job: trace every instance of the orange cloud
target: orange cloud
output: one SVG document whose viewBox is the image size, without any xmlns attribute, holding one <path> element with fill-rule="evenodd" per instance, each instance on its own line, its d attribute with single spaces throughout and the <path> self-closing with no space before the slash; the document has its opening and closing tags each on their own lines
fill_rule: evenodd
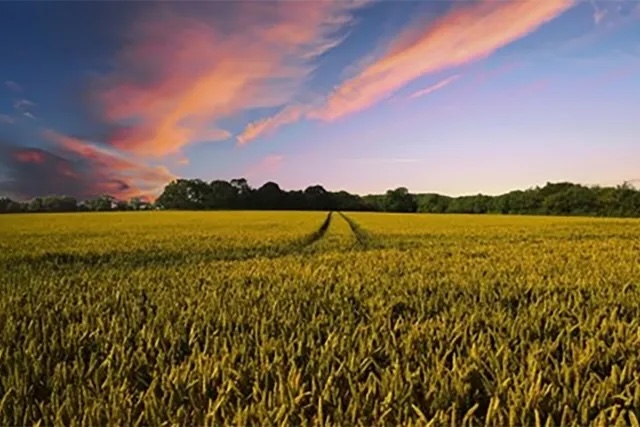
<svg viewBox="0 0 640 427">
<path fill-rule="evenodd" d="M 447 86 L 460 78 L 460 75 L 453 75 L 433 85 L 413 93 L 409 97 L 409 99 L 413 99 L 424 96 L 428 95 Z"/>
<path fill-rule="evenodd" d="M 106 193 L 119 198 L 128 198 L 136 196 L 142 196 L 148 198 L 158 195 L 167 183 L 176 178 L 169 170 L 162 166 L 151 166 L 135 161 L 116 152 L 96 145 L 84 140 L 57 133 L 48 129 L 43 135 L 48 139 L 54 142 L 58 148 L 68 155 L 79 158 L 89 165 L 85 168 L 90 174 L 89 178 L 93 185 L 91 189 L 94 194 Z"/>
<path fill-rule="evenodd" d="M 102 89 L 99 96 L 106 118 L 122 125 L 108 142 L 119 149 L 141 155 L 158 157 L 178 153 L 183 147 L 194 142 L 224 140 L 232 136 L 220 126 L 220 121 L 236 113 L 255 108 L 283 105 L 290 102 L 314 67 L 312 59 L 338 44 L 341 38 L 339 30 L 351 20 L 351 11 L 363 2 L 332 1 L 328 2 L 294 2 L 283 5 L 275 3 L 232 4 L 236 13 L 229 15 L 227 25 L 241 30 L 231 31 L 213 23 L 212 17 L 169 17 L 138 24 L 131 37 L 133 41 L 118 57 L 116 71 L 99 83 Z"/>
<path fill-rule="evenodd" d="M 275 115 L 249 124 L 237 138 L 238 143 L 242 145 L 262 135 L 271 133 L 281 126 L 295 122 L 301 119 L 309 110 L 309 108 L 298 104 L 294 104 L 285 108 Z"/>
<path fill-rule="evenodd" d="M 511 42 L 526 35 L 570 8 L 574 4 L 573 0 L 546 0 L 500 1 L 486 0 L 482 2 L 459 7 L 425 30 L 412 29 L 396 38 L 401 41 L 392 45 L 388 53 L 362 70 L 358 75 L 336 88 L 322 108 L 310 114 L 309 117 L 330 121 L 366 108 L 381 100 L 409 82 L 426 74 L 461 65 L 484 58 Z"/>
</svg>

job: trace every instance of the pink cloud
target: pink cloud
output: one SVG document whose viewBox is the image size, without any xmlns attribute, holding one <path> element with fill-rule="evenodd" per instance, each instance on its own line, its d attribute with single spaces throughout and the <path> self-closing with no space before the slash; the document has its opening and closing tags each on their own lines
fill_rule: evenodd
<svg viewBox="0 0 640 427">
<path fill-rule="evenodd" d="M 270 134 L 280 127 L 287 124 L 293 123 L 299 120 L 309 111 L 309 107 L 297 104 L 295 104 L 285 108 L 275 115 L 249 124 L 237 138 L 239 144 L 243 145 L 256 138 L 264 134 Z"/>
<path fill-rule="evenodd" d="M 542 1 L 530 0 L 499 2 L 490 0 L 458 6 L 427 28 L 412 26 L 392 40 L 386 52 L 378 58 L 366 58 L 359 72 L 341 84 L 324 100 L 308 106 L 293 105 L 285 108 L 274 116 L 249 124 L 239 136 L 238 141 L 243 144 L 264 134 L 269 134 L 281 126 L 303 118 L 331 121 L 366 108 L 389 96 L 398 89 L 419 77 L 485 58 L 500 48 L 530 33 L 570 8 L 574 4 L 573 0 L 554 0 Z M 444 87 L 454 81 L 457 77 L 428 89 L 414 97 L 422 96 Z"/>
<path fill-rule="evenodd" d="M 409 95 L 409 99 L 413 99 L 424 96 L 428 95 L 445 87 L 452 83 L 460 78 L 460 75 L 453 75 L 435 84 L 428 87 L 415 92 Z"/>
<path fill-rule="evenodd" d="M 264 158 L 257 163 L 246 170 L 244 175 L 250 179 L 262 178 L 267 180 L 272 179 L 273 174 L 279 171 L 282 165 L 284 159 L 284 155 L 269 155 Z"/>
<path fill-rule="evenodd" d="M 41 164 L 45 162 L 45 158 L 41 150 L 30 149 L 26 148 L 27 149 L 19 149 L 14 152 L 14 158 L 22 163 L 28 163 Z"/>
<path fill-rule="evenodd" d="M 90 174 L 86 178 L 91 184 L 88 190 L 94 194 L 106 193 L 121 198 L 128 198 L 136 196 L 151 198 L 159 194 L 164 186 L 170 181 L 176 178 L 165 166 L 152 166 L 136 161 L 117 152 L 94 144 L 88 141 L 61 134 L 47 129 L 43 134 L 46 138 L 55 143 L 57 148 L 63 152 L 65 156 L 79 158 L 87 164 L 86 173 Z"/>
<path fill-rule="evenodd" d="M 401 42 L 392 43 L 388 53 L 362 70 L 358 75 L 337 87 L 329 97 L 324 107 L 313 113 L 311 117 L 330 121 L 366 108 L 387 97 L 396 90 L 413 80 L 424 75 L 472 62 L 486 57 L 505 45 L 528 34 L 565 11 L 574 4 L 573 0 L 521 1 L 498 2 L 486 0 L 482 2 L 458 7 L 433 25 L 425 29 L 409 28 L 408 33 L 401 33 L 397 39 Z"/>
<path fill-rule="evenodd" d="M 350 22 L 353 8 L 360 6 L 361 2 L 330 1 L 326 2 L 290 2 L 284 6 L 277 3 L 238 3 L 225 24 L 239 29 L 234 31 L 226 30 L 209 18 L 169 16 L 138 23 L 130 37 L 133 41 L 118 55 L 116 71 L 99 82 L 100 92 L 98 97 L 106 118 L 123 126 L 111 136 L 110 144 L 122 150 L 144 156 L 157 157 L 178 153 L 187 145 L 200 141 L 227 140 L 231 135 L 220 127 L 219 121 L 236 113 L 254 108 L 284 105 L 291 101 L 313 68 L 313 58 L 340 43 L 339 30 Z"/>
</svg>

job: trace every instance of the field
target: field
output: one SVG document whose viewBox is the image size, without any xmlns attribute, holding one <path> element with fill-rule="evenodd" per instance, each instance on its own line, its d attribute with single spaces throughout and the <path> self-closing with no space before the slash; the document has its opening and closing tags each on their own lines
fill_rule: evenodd
<svg viewBox="0 0 640 427">
<path fill-rule="evenodd" d="M 8 215 L 0 219 L 0 425 L 353 425 L 640 426 L 640 220 L 446 215 L 298 212 L 135 212 L 123 213 Z"/>
</svg>

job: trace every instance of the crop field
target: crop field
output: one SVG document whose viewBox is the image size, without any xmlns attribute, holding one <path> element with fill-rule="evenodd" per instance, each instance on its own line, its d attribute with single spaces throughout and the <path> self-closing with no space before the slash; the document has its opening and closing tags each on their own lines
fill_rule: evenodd
<svg viewBox="0 0 640 427">
<path fill-rule="evenodd" d="M 133 212 L 121 213 L 10 215 L 0 216 L 0 425 L 151 425 L 395 426 L 400 425 L 461 426 L 640 426 L 640 220 L 573 218 L 314 212 Z"/>
</svg>

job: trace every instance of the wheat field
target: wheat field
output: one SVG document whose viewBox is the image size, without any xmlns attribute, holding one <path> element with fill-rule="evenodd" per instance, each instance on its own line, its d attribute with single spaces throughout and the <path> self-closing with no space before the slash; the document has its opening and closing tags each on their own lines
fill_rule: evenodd
<svg viewBox="0 0 640 427">
<path fill-rule="evenodd" d="M 315 212 L 133 212 L 121 213 L 10 215 L 0 219 L 0 425 L 270 425 L 580 426 L 640 426 L 640 220 L 530 217 Z"/>
</svg>

